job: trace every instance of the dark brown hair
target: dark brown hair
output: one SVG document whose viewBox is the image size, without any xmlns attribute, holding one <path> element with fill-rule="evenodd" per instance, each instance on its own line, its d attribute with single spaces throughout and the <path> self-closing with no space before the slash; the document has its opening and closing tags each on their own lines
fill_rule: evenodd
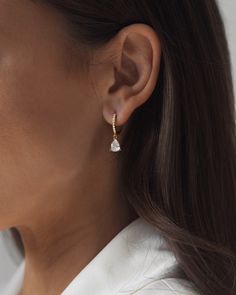
<svg viewBox="0 0 236 295">
<path fill-rule="evenodd" d="M 44 0 L 43 2 L 57 8 L 65 17 L 76 40 L 89 46 L 101 46 L 113 37 L 125 26 L 135 23 L 144 23 L 150 25 L 156 32 L 160 40 L 162 48 L 161 67 L 158 82 L 152 95 L 143 106 L 136 109 L 122 130 L 123 151 L 119 154 L 120 172 L 120 186 L 123 194 L 137 213 L 159 229 L 166 238 L 177 259 L 185 277 L 195 284 L 200 293 L 206 295 L 225 295 L 236 293 L 236 176 L 235 113 L 230 61 L 224 26 L 215 0 L 86 0 L 82 1 L 72 0 Z"/>
</svg>

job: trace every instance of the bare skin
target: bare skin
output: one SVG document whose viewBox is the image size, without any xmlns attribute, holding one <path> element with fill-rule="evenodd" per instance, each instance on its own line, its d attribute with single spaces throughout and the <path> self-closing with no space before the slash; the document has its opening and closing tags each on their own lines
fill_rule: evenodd
<svg viewBox="0 0 236 295">
<path fill-rule="evenodd" d="M 60 294 L 71 281 L 117 233 L 137 217 L 125 199 L 120 197 L 117 179 L 117 155 L 109 151 L 112 135 L 112 112 L 117 111 L 117 125 L 121 127 L 126 124 L 132 113 L 150 97 L 158 78 L 161 51 L 159 40 L 151 28 L 142 24 L 137 24 L 126 27 L 104 47 L 95 50 L 79 48 L 75 56 L 71 57 L 70 38 L 63 17 L 54 9 L 28 0 L 16 1 L 0 0 L 0 139 L 1 166 L 0 173 L 0 230 L 14 226 L 19 230 L 25 249 L 26 268 L 21 295 Z M 77 60 L 70 64 L 72 58 Z"/>
</svg>

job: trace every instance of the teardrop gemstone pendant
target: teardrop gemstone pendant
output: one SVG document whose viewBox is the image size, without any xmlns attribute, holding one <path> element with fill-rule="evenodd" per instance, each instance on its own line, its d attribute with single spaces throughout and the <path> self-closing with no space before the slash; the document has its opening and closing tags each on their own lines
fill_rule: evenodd
<svg viewBox="0 0 236 295">
<path fill-rule="evenodd" d="M 120 145 L 117 139 L 115 138 L 111 144 L 111 146 L 110 151 L 115 152 L 121 151 Z"/>
</svg>

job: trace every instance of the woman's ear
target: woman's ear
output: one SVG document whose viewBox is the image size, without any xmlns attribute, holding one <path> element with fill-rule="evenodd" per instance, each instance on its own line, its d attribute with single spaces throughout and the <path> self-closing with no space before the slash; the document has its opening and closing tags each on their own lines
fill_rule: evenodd
<svg viewBox="0 0 236 295">
<path fill-rule="evenodd" d="M 133 111 L 144 103 L 151 95 L 156 85 L 160 66 L 161 54 L 161 46 L 157 35 L 151 27 L 145 24 L 132 24 L 122 29 L 106 46 L 94 53 L 92 66 L 96 65 L 91 72 L 93 73 L 97 92 L 102 101 L 103 113 L 104 119 L 110 124 L 112 124 L 112 113 L 117 112 L 117 120 L 116 125 L 120 126 L 126 123 Z"/>
</svg>

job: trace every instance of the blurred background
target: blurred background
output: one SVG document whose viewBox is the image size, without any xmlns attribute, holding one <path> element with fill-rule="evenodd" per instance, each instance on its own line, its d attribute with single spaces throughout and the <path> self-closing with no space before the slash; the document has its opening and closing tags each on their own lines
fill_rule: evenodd
<svg viewBox="0 0 236 295">
<path fill-rule="evenodd" d="M 229 42 L 231 54 L 234 80 L 234 88 L 236 91 L 236 12 L 236 0 L 218 0 L 221 10 L 223 16 L 225 21 L 226 30 L 228 35 Z"/>
<path fill-rule="evenodd" d="M 225 22 L 225 26 L 228 37 L 231 55 L 232 63 L 232 67 L 234 82 L 234 88 L 236 91 L 236 14 L 235 16 L 236 8 L 236 0 L 218 0 L 223 17 Z M 11 274 L 15 269 L 19 261 L 20 257 L 19 258 L 11 247 L 11 238 L 7 232 L 3 232 L 5 233 L 0 233 L 0 291 L 2 283 L 7 280 Z M 3 248 L 8 244 L 8 252 Z M 7 242 L 3 242 L 3 236 L 4 234 L 4 241 Z"/>
</svg>

